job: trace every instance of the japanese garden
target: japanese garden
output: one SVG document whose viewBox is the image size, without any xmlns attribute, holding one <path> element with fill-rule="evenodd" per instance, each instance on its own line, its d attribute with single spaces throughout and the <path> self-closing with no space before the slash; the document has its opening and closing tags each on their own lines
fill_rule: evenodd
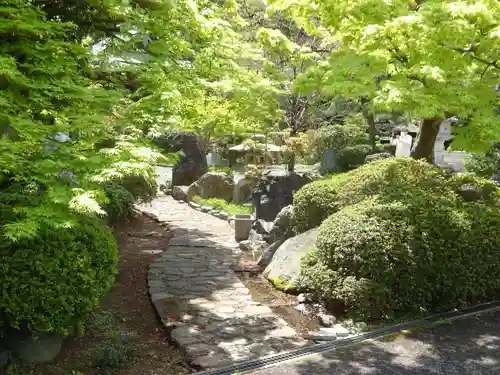
<svg viewBox="0 0 500 375">
<path fill-rule="evenodd" d="M 18 375 L 179 375 L 214 369 L 305 348 L 320 342 L 348 339 L 388 325 L 496 301 L 500 295 L 500 2 L 492 0 L 339 0 L 334 3 L 321 0 L 1 0 L 0 9 L 0 374 Z"/>
</svg>

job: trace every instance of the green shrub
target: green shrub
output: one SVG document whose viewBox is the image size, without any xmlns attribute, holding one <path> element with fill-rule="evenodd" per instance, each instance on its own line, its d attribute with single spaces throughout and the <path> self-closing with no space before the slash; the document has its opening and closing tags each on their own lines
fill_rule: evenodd
<svg viewBox="0 0 500 375">
<path fill-rule="evenodd" d="M 114 281 L 117 259 L 117 248 L 113 234 L 103 221 L 95 218 L 91 222 L 87 218 L 67 229 L 52 230 L 42 227 L 35 238 L 22 239 L 15 243 L 4 241 L 0 244 L 0 272 L 3 276 L 0 282 L 0 311 L 8 324 L 14 327 L 26 327 L 31 330 L 48 332 L 57 331 L 65 333 L 68 328 L 80 323 L 85 315 L 94 308 Z"/>
<path fill-rule="evenodd" d="M 134 207 L 134 196 L 124 187 L 120 185 L 116 184 L 107 184 L 104 188 L 106 194 L 109 201 L 103 207 L 107 214 L 109 219 L 113 220 L 120 220 L 129 218 L 132 215 Z"/>
<path fill-rule="evenodd" d="M 156 180 L 156 171 L 154 167 L 155 166 L 142 164 L 137 166 L 129 166 L 120 171 L 117 175 L 109 180 L 109 183 L 121 185 L 130 192 L 134 199 L 134 201 L 143 202 L 150 202 L 157 196 L 158 188 L 158 184 Z"/>
<path fill-rule="evenodd" d="M 471 158 L 467 161 L 466 165 L 468 171 L 472 172 L 479 176 L 486 178 L 489 178 L 498 174 L 500 170 L 500 144 L 496 144 L 486 153 L 481 153 L 473 154 Z"/>
<path fill-rule="evenodd" d="M 136 351 L 133 345 L 127 340 L 120 338 L 116 338 L 103 344 L 100 349 L 94 365 L 106 374 L 114 374 L 128 365 L 136 354 Z"/>
<path fill-rule="evenodd" d="M 500 289 L 500 279 L 485 275 L 497 275 L 500 270 L 500 234 L 495 230 L 500 224 L 500 214 L 496 209 L 480 204 L 458 205 L 452 200 L 420 195 L 411 200 L 380 204 L 373 201 L 367 201 L 346 208 L 332 215 L 321 225 L 317 239 L 316 264 L 321 264 L 319 268 L 311 263 L 302 270 L 307 278 L 300 281 L 309 289 L 313 290 L 325 300 L 341 300 L 346 308 L 373 318 L 396 312 L 425 310 L 429 311 L 444 310 L 491 296 Z M 328 271 L 323 278 L 315 279 L 310 277 L 310 267 Z M 326 290 L 323 286 L 325 282 L 331 286 Z"/>
<path fill-rule="evenodd" d="M 341 207 L 359 202 L 365 199 L 376 195 L 383 196 L 388 200 L 399 199 L 412 195 L 414 191 L 424 191 L 430 194 L 450 193 L 448 178 L 445 172 L 424 161 L 404 157 L 400 158 L 390 158 L 369 163 L 347 173 L 335 175 L 332 177 L 333 185 L 337 192 L 337 198 Z"/>
<path fill-rule="evenodd" d="M 366 124 L 362 114 L 358 114 L 348 118 L 343 125 L 329 125 L 320 127 L 316 133 L 313 142 L 313 147 L 318 156 L 321 156 L 326 150 L 331 149 L 339 150 L 362 143 L 367 143 Z"/>
<path fill-rule="evenodd" d="M 194 196 L 192 201 L 202 206 L 206 206 L 218 211 L 224 211 L 230 215 L 241 214 L 250 214 L 253 212 L 253 208 L 248 206 L 239 205 L 227 202 L 223 199 L 213 198 L 203 198 L 198 196 Z"/>
<path fill-rule="evenodd" d="M 380 148 L 380 152 L 385 152 L 389 153 L 393 155 L 395 155 L 396 149 L 396 145 L 388 144 L 382 144 Z"/>
<path fill-rule="evenodd" d="M 293 197 L 293 204 L 294 208 L 293 212 L 295 225 L 295 233 L 302 233 L 308 230 L 319 226 L 323 220 L 327 218 L 331 214 L 338 210 L 338 206 L 336 192 L 332 182 L 328 180 L 319 180 L 310 183 L 301 188 Z"/>
<path fill-rule="evenodd" d="M 373 151 L 370 145 L 364 144 L 360 144 L 358 145 L 351 146 L 343 148 L 339 151 L 337 159 L 338 164 L 341 171 L 347 171 L 358 167 L 363 164 L 364 164 L 366 156 L 374 152 Z"/>
<path fill-rule="evenodd" d="M 322 180 L 313 182 L 302 187 L 294 196 L 294 212 L 296 223 L 296 232 L 300 233 L 317 226 L 329 215 L 348 205 L 357 203 L 369 197 L 381 195 L 385 196 L 388 200 L 401 198 L 412 194 L 414 190 L 425 190 L 431 193 L 450 191 L 444 172 L 425 162 L 407 158 L 390 158 L 372 162 L 350 172 L 333 175 L 331 181 Z"/>
<path fill-rule="evenodd" d="M 330 187 L 334 192 L 331 203 L 340 209 L 324 220 L 319 229 L 315 250 L 304 261 L 299 287 L 313 292 L 324 300 L 343 304 L 348 311 L 359 313 L 365 317 L 378 318 L 400 312 L 445 310 L 486 299 L 500 290 L 500 279 L 496 277 L 500 270 L 500 207 L 497 190 L 491 182 L 465 175 L 451 177 L 429 164 L 407 158 L 394 158 L 375 162 L 348 173 L 335 176 Z M 460 189 L 466 183 L 479 190 L 480 194 L 476 200 L 465 199 Z"/>
</svg>

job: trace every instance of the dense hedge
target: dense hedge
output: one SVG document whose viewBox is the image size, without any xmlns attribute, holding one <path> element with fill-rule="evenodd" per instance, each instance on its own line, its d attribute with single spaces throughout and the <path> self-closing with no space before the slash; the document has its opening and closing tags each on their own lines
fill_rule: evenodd
<svg viewBox="0 0 500 375">
<path fill-rule="evenodd" d="M 318 233 L 316 253 L 305 263 L 300 284 L 313 291 L 323 299 L 341 301 L 347 310 L 355 311 L 371 318 L 377 318 L 399 311 L 425 310 L 432 311 L 455 307 L 493 295 L 500 287 L 500 279 L 492 276 L 500 273 L 500 234 L 497 229 L 500 224 L 500 212 L 481 203 L 459 204 L 449 200 L 419 196 L 408 202 L 398 201 L 380 204 L 375 201 L 366 201 L 347 207 L 331 216 L 322 224 Z"/>
<path fill-rule="evenodd" d="M 336 211 L 350 204 L 354 204 L 374 195 L 383 195 L 386 199 L 399 198 L 411 194 L 415 189 L 428 191 L 432 193 L 441 191 L 448 184 L 446 174 L 425 162 L 407 158 L 389 158 L 367 164 L 347 173 L 334 175 L 330 180 L 317 181 L 306 185 L 295 194 L 293 203 L 296 223 L 296 232 L 301 233 L 309 229 L 319 226 L 324 219 Z"/>
<path fill-rule="evenodd" d="M 340 303 L 348 310 L 374 318 L 397 312 L 443 310 L 487 298 L 500 290 L 500 231 L 500 207 L 497 189 L 488 181 L 466 176 L 452 177 L 428 164 L 407 158 L 401 159 L 394 158 L 375 162 L 338 177 L 330 184 L 332 204 L 340 209 L 327 218 L 320 226 L 315 249 L 305 260 L 301 274 L 300 287 L 312 291 L 325 301 Z"/>
<path fill-rule="evenodd" d="M 340 150 L 337 157 L 338 166 L 340 171 L 348 171 L 358 167 L 364 163 L 367 155 L 373 153 L 372 146 L 365 144 L 359 144 L 352 146 L 346 147 Z"/>
<path fill-rule="evenodd" d="M 113 234 L 103 221 L 94 218 L 91 223 L 88 219 L 82 219 L 71 228 L 58 230 L 41 228 L 36 237 L 12 243 L 4 240 L 0 245 L 0 273 L 2 277 L 0 284 L 0 311 L 5 322 L 9 325 L 26 327 L 33 331 L 64 332 L 79 322 L 90 311 L 99 304 L 100 299 L 113 283 L 116 270 L 117 256 L 117 248 Z"/>
<path fill-rule="evenodd" d="M 122 219 L 126 219 L 132 215 L 134 207 L 135 200 L 133 195 L 124 187 L 120 185 L 116 184 L 107 184 L 104 188 L 108 201 L 103 208 L 106 212 L 110 220 L 114 221 Z"/>
<path fill-rule="evenodd" d="M 310 183 L 301 188 L 293 197 L 293 212 L 295 227 L 295 232 L 300 234 L 310 229 L 317 227 L 331 214 L 337 211 L 338 207 L 336 195 L 336 191 L 330 180 L 319 180 Z"/>
<path fill-rule="evenodd" d="M 154 166 L 142 166 L 142 168 L 136 168 L 118 177 L 111 179 L 111 183 L 123 186 L 133 196 L 135 201 L 144 202 L 150 202 L 157 196 L 158 188 L 158 184 L 156 180 L 156 172 Z"/>
</svg>

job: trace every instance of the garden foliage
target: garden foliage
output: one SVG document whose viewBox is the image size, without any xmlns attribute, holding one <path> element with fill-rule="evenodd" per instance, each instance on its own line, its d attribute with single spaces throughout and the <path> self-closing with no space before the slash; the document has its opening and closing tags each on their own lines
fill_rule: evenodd
<svg viewBox="0 0 500 375">
<path fill-rule="evenodd" d="M 500 237 L 496 229 L 500 223 L 500 204 L 498 191 L 490 181 L 467 175 L 453 177 L 427 163 L 407 158 L 392 158 L 371 163 L 323 183 L 323 190 L 304 187 L 297 195 L 305 209 L 304 201 L 313 202 L 320 197 L 324 198 L 327 185 L 331 201 L 321 200 L 322 204 L 332 214 L 320 224 L 315 250 L 304 261 L 300 286 L 314 292 L 325 301 L 339 303 L 348 310 L 374 319 L 397 313 L 444 310 L 482 300 L 494 295 L 500 288 L 499 278 L 483 276 L 497 274 L 500 268 Z M 311 211 L 303 210 L 307 217 L 314 217 L 319 208 L 309 205 Z M 315 197 L 311 196 L 314 190 L 319 194 Z M 467 194 L 471 189 L 475 194 Z"/>
</svg>

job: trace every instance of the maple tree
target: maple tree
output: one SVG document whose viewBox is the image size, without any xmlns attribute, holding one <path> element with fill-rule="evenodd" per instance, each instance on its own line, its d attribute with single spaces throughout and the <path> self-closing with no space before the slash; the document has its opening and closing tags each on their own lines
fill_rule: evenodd
<svg viewBox="0 0 500 375">
<path fill-rule="evenodd" d="M 457 127 L 454 145 L 465 150 L 480 150 L 497 139 L 499 134 L 497 109 L 498 97 L 495 90 L 500 70 L 500 4 L 493 0 L 459 0 L 451 2 L 438 0 L 411 1 L 403 0 L 343 0 L 333 3 L 323 0 L 273 0 L 272 6 L 290 16 L 311 35 L 318 35 L 338 45 L 323 61 L 312 67 L 296 81 L 297 87 L 306 92 L 320 87 L 324 93 L 351 98 L 366 98 L 372 112 L 388 112 L 399 111 L 410 117 L 422 119 L 421 131 L 412 151 L 412 157 L 431 160 L 433 145 L 442 120 L 454 116 L 462 118 L 462 126 Z"/>
</svg>

